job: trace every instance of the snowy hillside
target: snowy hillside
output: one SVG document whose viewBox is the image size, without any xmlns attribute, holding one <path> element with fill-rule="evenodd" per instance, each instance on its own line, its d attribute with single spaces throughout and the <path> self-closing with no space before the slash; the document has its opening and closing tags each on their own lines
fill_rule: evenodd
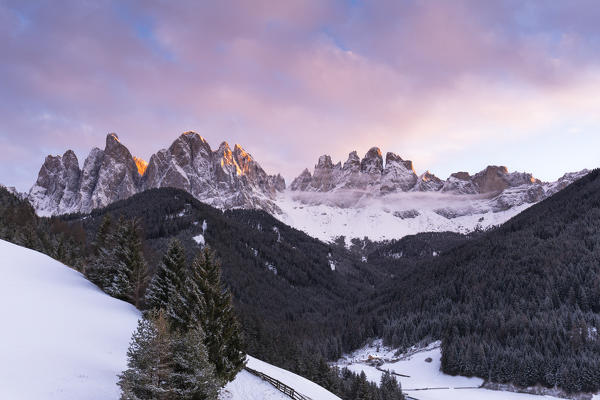
<svg viewBox="0 0 600 400">
<path fill-rule="evenodd" d="M 2 398 L 15 400 L 28 399 L 93 400 L 118 399 L 120 389 L 116 386 L 117 376 L 126 366 L 126 353 L 131 335 L 136 326 L 139 313 L 133 306 L 107 296 L 77 272 L 43 254 L 0 240 L 0 272 L 3 278 L 0 282 L 0 312 L 3 318 L 3 328 L 0 332 L 0 373 L 2 384 Z"/>
<path fill-rule="evenodd" d="M 307 379 L 281 368 L 279 368 L 248 355 L 247 360 L 247 367 L 265 374 L 285 384 L 301 394 L 316 400 L 340 400 L 340 398 L 313 382 Z M 271 399 L 289 399 L 289 397 L 280 392 L 267 382 L 247 371 L 242 371 L 236 377 L 234 381 L 229 383 L 221 393 L 220 400 L 248 400 Z"/>
<path fill-rule="evenodd" d="M 139 313 L 132 305 L 107 296 L 76 271 L 41 253 L 0 240 L 0 274 L 4 277 L 0 282 L 0 309 L 4 329 L 0 330 L 0 377 L 2 398 L 14 400 L 45 399 L 68 400 L 103 400 L 119 398 L 117 375 L 126 368 L 126 354 L 131 336 L 137 325 Z M 285 395 L 266 382 L 243 370 L 221 393 L 221 400 L 288 399 Z M 299 376 L 256 359 L 249 356 L 248 366 L 268 374 L 314 399 L 340 400 L 321 387 Z"/>
</svg>

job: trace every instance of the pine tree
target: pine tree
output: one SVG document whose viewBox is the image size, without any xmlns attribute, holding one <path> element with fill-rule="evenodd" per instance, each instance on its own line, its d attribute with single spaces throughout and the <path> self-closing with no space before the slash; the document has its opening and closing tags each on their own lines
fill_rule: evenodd
<svg viewBox="0 0 600 400">
<path fill-rule="evenodd" d="M 97 232 L 96 237 L 93 243 L 93 251 L 91 257 L 84 269 L 84 273 L 89 280 L 97 285 L 101 288 L 108 286 L 109 276 L 109 271 L 107 265 L 109 251 L 107 247 L 108 238 L 112 233 L 112 219 L 110 214 L 106 214 L 103 219 L 101 224 Z"/>
<path fill-rule="evenodd" d="M 192 267 L 198 279 L 197 285 L 203 300 L 200 304 L 200 323 L 206 334 L 205 342 L 211 362 L 215 365 L 216 375 L 224 382 L 231 381 L 244 366 L 245 356 L 241 351 L 241 329 L 234 312 L 231 296 L 228 291 L 223 289 L 221 282 L 220 264 L 215 261 L 212 252 L 206 247 L 196 257 Z"/>
<path fill-rule="evenodd" d="M 402 394 L 401 388 L 395 376 L 393 376 L 388 370 L 381 376 L 380 387 L 383 400 L 401 400 L 405 398 Z"/>
<path fill-rule="evenodd" d="M 143 255 L 143 248 L 140 232 L 139 223 L 137 219 L 133 219 L 128 223 L 127 232 L 127 239 L 128 257 L 127 262 L 130 266 L 131 271 L 129 277 L 130 285 L 129 300 L 138 308 L 140 307 L 144 292 L 148 282 L 148 270 L 146 262 Z"/>
<path fill-rule="evenodd" d="M 134 334 L 128 352 L 128 368 L 120 375 L 118 384 L 121 388 L 121 400 L 179 399 L 183 400 L 208 399 L 217 399 L 218 386 L 214 374 L 214 369 L 209 362 L 203 342 L 204 337 L 201 330 L 193 329 L 185 333 L 174 331 L 170 326 L 168 319 L 164 310 L 153 310 L 139 321 L 137 330 Z"/>
<path fill-rule="evenodd" d="M 100 249 L 106 246 L 108 238 L 112 231 L 112 219 L 110 214 L 106 214 L 103 219 L 99 228 L 93 245 L 94 249 L 94 255 L 99 255 L 99 249 Z"/>
<path fill-rule="evenodd" d="M 87 277 L 110 295 L 130 302 L 139 308 L 147 282 L 147 267 L 143 254 L 141 237 L 139 231 L 139 224 L 137 220 L 125 221 L 124 216 L 120 218 L 116 230 L 112 229 L 111 217 L 105 216 L 96 236 L 92 259 L 85 271 Z"/>
<path fill-rule="evenodd" d="M 175 389 L 174 391 L 179 399 L 209 399 L 217 397 L 219 386 L 214 374 L 214 366 L 209 362 L 206 348 L 204 344 L 205 335 L 199 326 L 184 333 L 175 331 L 173 334 L 173 370 L 169 379 Z"/>
<path fill-rule="evenodd" d="M 170 243 L 167 251 L 147 290 L 146 297 L 146 304 L 149 309 L 165 309 L 169 315 L 169 308 L 172 312 L 175 304 L 177 304 L 177 297 L 181 296 L 180 301 L 182 297 L 181 292 L 185 279 L 186 271 L 185 250 L 179 241 L 174 238 Z"/>
<path fill-rule="evenodd" d="M 168 323 L 164 315 L 164 311 L 155 311 L 138 321 L 138 327 L 132 338 L 127 354 L 128 360 L 128 368 L 120 375 L 118 384 L 122 389 L 121 400 L 163 399 L 169 393 L 168 380 L 170 373 L 172 356 L 170 346 L 170 335 Z"/>
</svg>

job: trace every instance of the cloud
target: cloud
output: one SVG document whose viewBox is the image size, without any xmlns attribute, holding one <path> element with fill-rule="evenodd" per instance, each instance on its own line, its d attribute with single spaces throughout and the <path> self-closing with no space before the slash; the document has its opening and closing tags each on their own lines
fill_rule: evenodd
<svg viewBox="0 0 600 400">
<path fill-rule="evenodd" d="M 241 143 L 270 173 L 282 171 L 289 180 L 325 152 L 341 160 L 354 148 L 362 152 L 375 145 L 413 159 L 418 169 L 435 166 L 441 176 L 449 174 L 447 159 L 460 151 L 480 152 L 568 124 L 572 129 L 598 127 L 596 107 L 600 83 L 598 9 L 591 0 L 566 4 L 507 1 L 399 2 L 288 1 L 184 2 L 141 1 L 125 3 L 105 0 L 97 2 L 0 2 L 0 49 L 6 62 L 0 65 L 0 139 L 11 145 L 0 148 L 0 182 L 25 189 L 30 186 L 45 155 L 73 148 L 82 160 L 92 146 L 102 146 L 105 133 L 116 130 L 134 154 L 147 158 L 157 149 L 168 146 L 183 130 L 196 129 L 214 145 L 224 140 Z M 18 174 L 10 164 L 15 153 L 20 155 Z M 534 151 L 549 151 L 549 142 Z M 529 170 L 543 170 L 545 165 L 532 165 Z"/>
</svg>

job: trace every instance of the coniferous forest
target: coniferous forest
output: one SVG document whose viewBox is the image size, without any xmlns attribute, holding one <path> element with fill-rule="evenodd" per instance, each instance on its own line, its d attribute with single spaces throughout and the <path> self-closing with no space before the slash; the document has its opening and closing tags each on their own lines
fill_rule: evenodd
<svg viewBox="0 0 600 400">
<path fill-rule="evenodd" d="M 210 326 L 210 321 L 190 321 L 188 312 L 175 309 L 168 296 L 184 296 L 187 300 L 209 291 L 201 286 L 201 276 L 221 281 L 228 300 L 218 306 L 231 311 L 240 322 L 240 345 L 246 352 L 311 379 L 345 398 L 397 398 L 398 393 L 384 394 L 389 382 L 377 389 L 360 376 L 328 368 L 327 363 L 364 344 L 370 338 L 383 337 L 386 344 L 401 348 L 442 339 L 442 367 L 445 373 L 481 377 L 491 382 L 559 387 L 568 392 L 590 392 L 600 390 L 600 174 L 597 169 L 560 192 L 525 211 L 498 228 L 465 236 L 451 233 L 421 234 L 386 243 L 365 243 L 349 248 L 336 244 L 325 244 L 289 227 L 264 212 L 248 210 L 220 211 L 201 203 L 183 191 L 172 189 L 150 190 L 86 215 L 71 215 L 48 219 L 36 217 L 28 203 L 0 189 L 0 237 L 43 252 L 87 274 L 107 292 L 152 312 L 137 335 L 162 335 L 162 331 L 201 337 L 191 326 Z M 104 257 L 113 260 L 114 271 L 99 270 L 96 262 Z M 204 341 L 206 357 L 212 366 L 218 365 L 210 349 L 220 345 Z M 222 279 L 206 268 L 221 263 Z M 208 316 L 210 305 L 200 301 L 196 305 Z M 227 373 L 217 367 L 212 373 L 229 380 Z M 201 290 L 183 290 L 195 286 Z M 187 272 L 177 275 L 178 268 Z"/>
</svg>

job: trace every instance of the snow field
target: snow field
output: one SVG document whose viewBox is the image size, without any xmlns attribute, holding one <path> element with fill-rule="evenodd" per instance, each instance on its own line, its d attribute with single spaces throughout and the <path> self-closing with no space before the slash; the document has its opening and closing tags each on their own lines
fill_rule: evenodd
<svg viewBox="0 0 600 400">
<path fill-rule="evenodd" d="M 536 395 L 484 389 L 478 387 L 483 383 L 483 379 L 474 377 L 454 376 L 447 375 L 441 372 L 441 353 L 438 342 L 434 342 L 421 351 L 414 349 L 407 354 L 396 358 L 394 350 L 383 346 L 381 340 L 377 340 L 370 344 L 337 361 L 336 365 L 341 368 L 345 367 L 356 373 L 364 371 L 369 381 L 379 383 L 384 370 L 407 376 L 395 376 L 401 384 L 403 390 L 406 395 L 419 400 L 539 400 L 558 399 L 557 397 Z M 368 364 L 369 356 L 376 357 L 384 361 L 380 371 L 375 367 Z M 431 358 L 430 363 L 424 360 Z M 415 389 L 430 389 L 428 390 L 413 390 Z"/>
<path fill-rule="evenodd" d="M 286 192 L 280 195 L 276 204 L 282 209 L 282 213 L 276 217 L 287 224 L 325 242 L 330 242 L 337 237 L 345 235 L 347 245 L 352 238 L 364 238 L 365 236 L 374 241 L 397 239 L 422 232 L 435 232 L 450 231 L 462 233 L 468 233 L 479 227 L 483 229 L 504 223 L 533 204 L 527 204 L 513 207 L 505 211 L 497 212 L 487 211 L 480 204 L 481 212 L 449 219 L 438 214 L 430 208 L 418 209 L 419 215 L 413 218 L 401 218 L 394 215 L 394 211 L 402 211 L 402 208 L 392 209 L 397 204 L 374 201 L 368 203 L 360 207 L 337 207 L 324 204 L 306 204 L 293 199 L 293 193 Z M 412 203 L 407 205 L 419 207 L 420 203 Z"/>
<path fill-rule="evenodd" d="M 3 317 L 3 328 L 0 332 L 0 383 L 3 398 L 12 400 L 41 399 L 83 400 L 118 399 L 117 376 L 126 366 L 126 354 L 131 335 L 137 325 L 139 313 L 132 305 L 109 297 L 88 281 L 79 273 L 43 254 L 0 240 L 0 274 L 4 277 L 0 281 L 0 313 Z"/>
</svg>

